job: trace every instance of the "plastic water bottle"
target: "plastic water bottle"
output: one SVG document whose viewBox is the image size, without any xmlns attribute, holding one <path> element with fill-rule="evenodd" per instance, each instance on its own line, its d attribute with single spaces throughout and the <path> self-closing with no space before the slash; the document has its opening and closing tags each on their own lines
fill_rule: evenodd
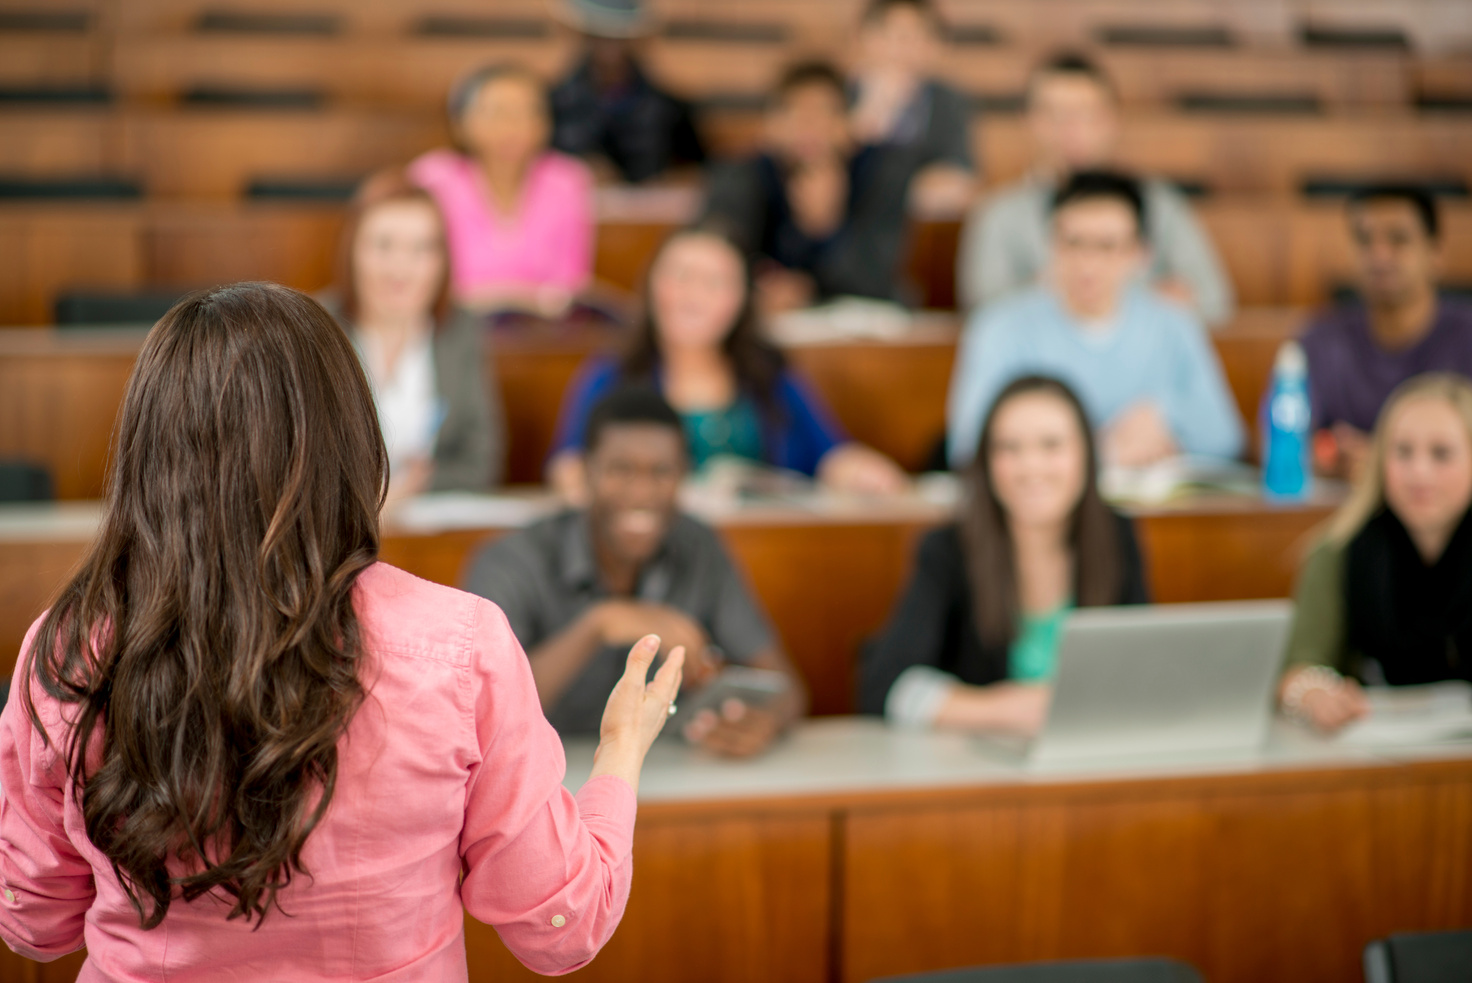
<svg viewBox="0 0 1472 983">
<path fill-rule="evenodd" d="M 1309 496 L 1312 489 L 1310 416 L 1311 408 L 1309 397 L 1306 355 L 1297 341 L 1289 341 L 1280 347 L 1275 361 L 1264 423 L 1263 476 L 1264 491 L 1267 497 L 1280 500 L 1302 501 Z"/>
</svg>

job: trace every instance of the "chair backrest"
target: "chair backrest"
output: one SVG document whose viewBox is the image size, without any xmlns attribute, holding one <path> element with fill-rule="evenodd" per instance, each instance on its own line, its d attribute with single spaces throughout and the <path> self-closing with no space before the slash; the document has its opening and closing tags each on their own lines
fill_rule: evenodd
<svg viewBox="0 0 1472 983">
<path fill-rule="evenodd" d="M 881 983 L 1205 983 L 1199 972 L 1189 965 L 1173 959 L 1152 957 L 1132 959 L 1069 961 L 949 970 L 888 978 Z"/>
<path fill-rule="evenodd" d="M 50 473 L 45 467 L 24 461 L 0 460 L 0 502 L 24 502 L 47 501 L 54 499 L 54 487 Z"/>
<path fill-rule="evenodd" d="M 94 327 L 103 326 L 134 327 L 153 324 L 167 312 L 186 292 L 181 290 L 156 289 L 132 291 L 75 290 L 64 292 L 57 297 L 54 304 L 54 318 L 59 327 Z"/>
<path fill-rule="evenodd" d="M 1363 958 L 1366 983 L 1465 983 L 1472 974 L 1472 930 L 1436 932 L 1403 933 L 1370 943 L 1365 949 Z"/>
</svg>

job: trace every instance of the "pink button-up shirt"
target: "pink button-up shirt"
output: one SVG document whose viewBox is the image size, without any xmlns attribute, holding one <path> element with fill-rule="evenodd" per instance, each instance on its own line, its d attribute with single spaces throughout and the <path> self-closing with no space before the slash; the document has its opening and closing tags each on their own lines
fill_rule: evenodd
<svg viewBox="0 0 1472 983">
<path fill-rule="evenodd" d="M 589 168 L 579 160 L 553 151 L 544 152 L 529 167 L 515 214 L 500 214 L 492 200 L 482 172 L 472 159 L 450 150 L 436 150 L 420 156 L 408 167 L 409 178 L 435 196 L 446 221 L 454 287 L 462 294 L 494 286 L 543 286 L 575 291 L 585 286 L 592 272 L 594 224 L 593 183 Z"/>
<path fill-rule="evenodd" d="M 14 693 L 0 720 L 0 935 L 18 954 L 48 960 L 86 945 L 89 957 L 78 980 L 465 981 L 464 911 L 495 927 L 506 945 L 530 968 L 546 973 L 566 972 L 588 963 L 612 934 L 622 916 L 631 883 L 635 798 L 628 784 L 609 775 L 592 780 L 575 797 L 560 785 L 566 766 L 560 741 L 542 714 L 527 660 L 500 610 L 481 598 L 420 580 L 381 562 L 360 575 L 354 599 L 370 655 L 363 676 L 369 693 L 340 744 L 336 792 L 322 823 L 307 839 L 302 859 L 308 874 L 295 876 L 261 926 L 224 918 L 229 906 L 218 899 L 174 900 L 162 925 L 144 932 L 105 857 L 91 845 L 57 747 L 66 745 L 62 705 L 31 688 L 52 742 L 46 747 Z"/>
</svg>

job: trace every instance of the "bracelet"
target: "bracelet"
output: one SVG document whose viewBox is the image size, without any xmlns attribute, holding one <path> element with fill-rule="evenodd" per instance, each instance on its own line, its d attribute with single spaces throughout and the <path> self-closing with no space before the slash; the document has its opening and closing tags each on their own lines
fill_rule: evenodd
<svg viewBox="0 0 1472 983">
<path fill-rule="evenodd" d="M 1341 674 L 1332 668 L 1324 665 L 1313 665 L 1298 669 L 1282 693 L 1281 703 L 1287 715 L 1301 721 L 1307 720 L 1303 710 L 1303 701 L 1309 693 L 1318 690 L 1331 691 L 1339 686 L 1343 680 Z"/>
</svg>

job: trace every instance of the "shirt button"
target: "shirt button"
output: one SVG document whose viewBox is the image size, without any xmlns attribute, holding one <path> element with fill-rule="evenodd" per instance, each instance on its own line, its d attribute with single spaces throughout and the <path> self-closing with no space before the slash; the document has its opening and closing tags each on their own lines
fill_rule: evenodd
<svg viewBox="0 0 1472 983">
<path fill-rule="evenodd" d="M 15 897 L 12 891 L 8 888 L 4 890 L 4 898 L 7 903 L 15 903 Z"/>
<path fill-rule="evenodd" d="M 551 923 L 555 928 L 560 928 L 564 926 L 566 922 L 566 920 L 564 916 L 560 914 L 552 916 Z M 8 898 L 10 892 L 6 892 Z"/>
</svg>

